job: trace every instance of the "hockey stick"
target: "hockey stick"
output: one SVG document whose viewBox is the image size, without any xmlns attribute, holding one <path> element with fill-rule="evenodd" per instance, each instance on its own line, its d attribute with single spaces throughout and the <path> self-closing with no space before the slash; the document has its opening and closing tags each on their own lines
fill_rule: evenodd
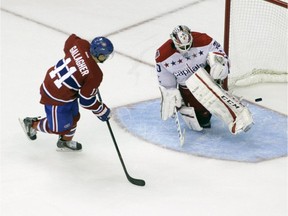
<svg viewBox="0 0 288 216">
<path fill-rule="evenodd" d="M 179 122 L 178 112 L 176 108 L 175 109 L 174 113 L 175 123 L 177 127 L 178 137 L 179 135 L 180 146 L 182 147 L 185 141 L 185 128 L 182 132 L 181 128 L 180 121 Z"/>
<path fill-rule="evenodd" d="M 115 147 L 119 158 L 121 162 L 123 168 L 126 176 L 129 182 L 135 185 L 140 186 L 145 186 L 145 181 L 141 179 L 137 179 L 133 178 L 129 175 L 125 165 L 119 149 L 114 135 L 109 121 L 108 119 L 106 122 L 111 136 Z M 100 102 L 102 103 L 102 99 L 99 90 L 99 88 L 97 94 Z"/>
</svg>

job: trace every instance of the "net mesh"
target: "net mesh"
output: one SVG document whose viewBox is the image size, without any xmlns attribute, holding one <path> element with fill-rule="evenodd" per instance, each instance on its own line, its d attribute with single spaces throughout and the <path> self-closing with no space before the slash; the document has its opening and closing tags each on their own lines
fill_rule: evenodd
<svg viewBox="0 0 288 216">
<path fill-rule="evenodd" d="M 287 82 L 287 61 L 288 17 L 287 8 L 282 7 L 263 0 L 231 0 L 230 21 L 230 26 L 229 57 L 231 61 L 231 70 L 229 82 L 229 86 L 236 84 L 238 79 L 246 79 L 246 81 L 242 81 L 242 85 L 251 85 L 260 82 Z M 277 77 L 270 81 L 271 75 L 275 75 Z M 249 76 L 251 78 L 253 76 L 253 80 L 249 80 Z"/>
</svg>

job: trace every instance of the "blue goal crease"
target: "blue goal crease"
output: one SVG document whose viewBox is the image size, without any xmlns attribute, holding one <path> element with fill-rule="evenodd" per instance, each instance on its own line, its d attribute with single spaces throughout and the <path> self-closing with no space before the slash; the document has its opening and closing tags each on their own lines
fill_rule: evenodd
<svg viewBox="0 0 288 216">
<path fill-rule="evenodd" d="M 246 102 L 253 116 L 254 121 L 254 125 L 248 132 L 235 135 L 231 134 L 225 124 L 220 120 L 212 115 L 211 121 L 212 127 L 204 130 L 200 132 L 196 132 L 189 129 L 180 116 L 179 119 L 181 128 L 186 129 L 184 145 L 181 147 L 174 118 L 163 122 L 160 117 L 160 99 L 154 99 L 120 107 L 114 109 L 117 124 L 118 123 L 133 135 L 149 142 L 165 148 L 197 156 L 225 160 L 244 162 L 258 162 L 287 156 L 287 116 L 254 104 Z"/>
</svg>

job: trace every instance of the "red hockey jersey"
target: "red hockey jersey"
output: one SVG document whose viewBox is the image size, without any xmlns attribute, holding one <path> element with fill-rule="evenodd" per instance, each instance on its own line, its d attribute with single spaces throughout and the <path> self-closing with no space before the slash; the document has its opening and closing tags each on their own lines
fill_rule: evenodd
<svg viewBox="0 0 288 216">
<path fill-rule="evenodd" d="M 41 99 L 39 103 L 53 105 L 61 105 L 73 101 L 79 97 L 80 97 L 80 103 L 84 101 L 81 105 L 85 108 L 93 110 L 97 109 L 99 105 L 96 98 L 96 93 L 99 86 L 102 81 L 103 73 L 93 58 L 90 53 L 90 42 L 80 38 L 74 34 L 73 34 L 66 40 L 64 48 L 65 57 L 57 62 L 58 63 L 47 71 L 45 78 L 40 88 Z"/>
</svg>

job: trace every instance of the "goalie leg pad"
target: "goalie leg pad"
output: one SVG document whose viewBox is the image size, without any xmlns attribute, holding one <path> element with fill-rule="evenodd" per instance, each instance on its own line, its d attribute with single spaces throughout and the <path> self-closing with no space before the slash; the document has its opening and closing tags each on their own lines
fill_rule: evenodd
<svg viewBox="0 0 288 216">
<path fill-rule="evenodd" d="M 252 126 L 253 122 L 252 116 L 250 112 L 247 107 L 243 105 L 240 101 L 231 94 L 225 91 L 216 84 L 214 82 L 209 74 L 208 74 L 204 68 L 200 68 L 186 81 L 186 85 L 191 92 L 204 107 L 217 117 L 221 119 L 228 125 L 229 129 L 232 134 L 236 134 L 243 131 L 247 131 Z"/>
<path fill-rule="evenodd" d="M 194 108 L 192 107 L 182 106 L 179 110 L 179 111 L 181 114 L 182 118 L 188 127 L 193 130 L 198 131 L 202 131 L 203 129 L 200 125 L 197 119 Z"/>
<path fill-rule="evenodd" d="M 165 87 L 161 86 L 159 86 L 161 93 L 161 98 L 162 96 L 161 103 L 161 116 L 162 120 L 166 120 L 174 115 L 175 107 L 180 108 L 182 104 L 182 98 L 179 90 L 175 88 L 167 89 Z"/>
</svg>

